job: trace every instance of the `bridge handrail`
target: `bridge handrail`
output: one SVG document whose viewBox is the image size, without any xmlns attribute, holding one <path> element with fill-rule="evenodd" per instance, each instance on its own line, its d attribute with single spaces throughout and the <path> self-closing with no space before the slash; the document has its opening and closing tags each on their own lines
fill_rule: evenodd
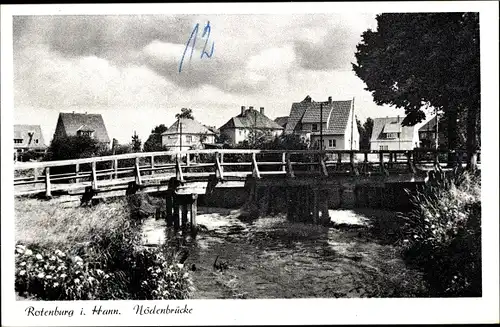
<svg viewBox="0 0 500 327">
<path fill-rule="evenodd" d="M 71 165 L 92 163 L 129 159 L 157 157 L 158 156 L 183 156 L 187 154 L 213 154 L 217 153 L 222 154 L 270 154 L 275 153 L 284 154 L 310 154 L 314 155 L 321 154 L 349 154 L 353 153 L 360 154 L 378 154 L 382 153 L 387 154 L 396 153 L 401 154 L 410 152 L 417 153 L 430 153 L 430 154 L 455 152 L 454 151 L 429 149 L 397 150 L 271 150 L 249 149 L 220 149 L 212 150 L 195 150 L 173 151 L 142 152 L 105 156 L 65 160 L 22 163 L 20 162 L 14 164 L 14 170 L 66 166 Z M 455 151 L 460 153 L 465 151 Z"/>
</svg>

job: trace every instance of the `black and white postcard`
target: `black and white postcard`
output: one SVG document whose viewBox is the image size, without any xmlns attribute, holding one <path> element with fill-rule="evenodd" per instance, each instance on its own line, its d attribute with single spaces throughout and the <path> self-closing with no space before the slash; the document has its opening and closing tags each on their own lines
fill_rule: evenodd
<svg viewBox="0 0 500 327">
<path fill-rule="evenodd" d="M 498 2 L 429 2 L 289 3 L 46 5 L 2 6 L 1 52 L 2 208 L 2 324 L 7 326 L 344 324 L 399 323 L 499 323 L 498 196 Z"/>
</svg>

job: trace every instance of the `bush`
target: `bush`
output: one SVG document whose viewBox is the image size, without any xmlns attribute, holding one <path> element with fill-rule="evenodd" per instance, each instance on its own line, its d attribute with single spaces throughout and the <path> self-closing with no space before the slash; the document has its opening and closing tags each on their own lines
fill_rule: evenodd
<svg viewBox="0 0 500 327">
<path fill-rule="evenodd" d="M 437 173 L 436 178 L 423 188 L 410 197 L 414 208 L 409 214 L 405 215 L 405 237 L 402 241 L 404 248 L 404 255 L 406 259 L 422 268 L 433 296 L 481 296 L 481 219 L 480 178 L 467 172 L 446 176 L 442 173 Z"/>
<path fill-rule="evenodd" d="M 185 299 L 191 294 L 192 286 L 190 275 L 182 265 L 177 265 L 173 256 L 169 256 L 164 248 L 145 249 L 141 246 L 140 219 L 136 219 L 127 202 L 123 200 L 100 204 L 90 208 L 64 208 L 34 200 L 17 200 L 16 205 L 16 235 L 17 241 L 16 252 L 15 289 L 22 296 L 45 300 L 73 300 L 146 299 Z"/>
</svg>

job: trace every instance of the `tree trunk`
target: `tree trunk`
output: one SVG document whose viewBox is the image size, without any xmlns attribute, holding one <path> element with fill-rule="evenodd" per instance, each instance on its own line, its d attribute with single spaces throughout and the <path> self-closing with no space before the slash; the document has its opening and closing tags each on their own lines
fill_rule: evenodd
<svg viewBox="0 0 500 327">
<path fill-rule="evenodd" d="M 454 108 L 450 108 L 446 111 L 447 117 L 447 127 L 448 149 L 449 151 L 453 151 L 457 150 L 457 138 L 458 132 L 457 119 L 458 117 L 457 112 L 457 108 L 453 107 Z M 453 168 L 456 164 L 456 153 L 450 152 L 448 155 L 448 166 Z"/>
<path fill-rule="evenodd" d="M 467 169 L 471 171 L 475 171 L 477 167 L 477 142 L 476 135 L 477 113 L 477 108 L 469 108 L 467 114 Z"/>
</svg>

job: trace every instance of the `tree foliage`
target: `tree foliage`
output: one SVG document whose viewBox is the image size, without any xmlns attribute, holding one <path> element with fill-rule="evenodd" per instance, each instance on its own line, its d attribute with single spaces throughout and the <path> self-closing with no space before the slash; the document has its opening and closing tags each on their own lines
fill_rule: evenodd
<svg viewBox="0 0 500 327">
<path fill-rule="evenodd" d="M 362 125 L 360 120 L 356 118 L 356 121 L 358 129 L 360 136 L 359 144 L 360 148 L 360 150 L 370 150 L 370 140 L 373 128 L 373 126 L 374 122 L 372 118 L 368 117 L 363 125 Z"/>
<path fill-rule="evenodd" d="M 45 160 L 62 160 L 84 158 L 96 156 L 105 151 L 104 146 L 95 139 L 88 136 L 69 136 L 65 137 L 60 137 L 53 140 L 50 145 Z"/>
<path fill-rule="evenodd" d="M 448 145 L 450 149 L 457 149 L 458 119 L 466 120 L 467 140 L 467 149 L 470 155 L 477 148 L 480 101 L 479 13 L 398 13 L 377 15 L 377 31 L 367 30 L 362 35 L 362 40 L 357 46 L 356 58 L 358 63 L 353 65 L 353 70 L 367 85 L 366 89 L 371 92 L 375 103 L 380 105 L 385 104 L 405 109 L 406 116 L 403 121 L 403 125 L 413 125 L 425 119 L 424 108 L 431 107 L 444 112 L 447 128 Z"/>
<path fill-rule="evenodd" d="M 145 152 L 149 152 L 162 151 L 166 149 L 162 145 L 162 133 L 163 133 L 169 129 L 163 124 L 160 124 L 153 129 L 152 128 L 151 133 L 148 138 L 144 143 L 144 144 L 143 148 Z"/>
<path fill-rule="evenodd" d="M 141 150 L 142 142 L 139 137 L 136 133 L 135 131 L 134 134 L 132 137 L 132 141 L 131 143 L 133 152 L 140 152 Z"/>
<path fill-rule="evenodd" d="M 181 111 L 181 113 L 176 114 L 175 117 L 177 119 L 194 119 L 194 117 L 192 113 L 192 109 L 188 108 L 182 108 Z"/>
</svg>

